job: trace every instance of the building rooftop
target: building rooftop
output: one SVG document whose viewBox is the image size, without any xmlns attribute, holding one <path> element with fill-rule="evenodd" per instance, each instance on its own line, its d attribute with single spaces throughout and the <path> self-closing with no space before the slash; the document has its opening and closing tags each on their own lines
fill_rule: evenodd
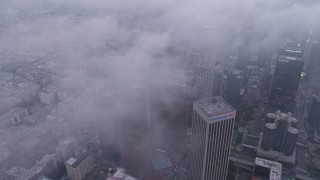
<svg viewBox="0 0 320 180">
<path fill-rule="evenodd" d="M 290 133 L 295 134 L 299 134 L 299 130 L 295 128 L 291 127 L 289 127 L 288 130 Z"/>
<path fill-rule="evenodd" d="M 39 161 L 37 161 L 36 165 L 34 165 L 31 169 L 27 170 L 23 168 L 17 167 L 15 166 L 11 168 L 11 169 L 7 171 L 7 174 L 11 175 L 16 177 L 16 180 L 24 180 L 33 178 L 34 176 L 39 174 L 55 157 L 57 155 L 53 154 L 47 154 Z"/>
<path fill-rule="evenodd" d="M 309 153 L 312 158 L 311 159 L 311 163 L 312 167 L 317 168 L 315 169 L 320 169 L 320 145 L 315 144 L 311 144 L 310 146 L 309 144 Z"/>
<path fill-rule="evenodd" d="M 153 167 L 156 171 L 169 168 L 173 166 L 173 165 L 169 158 L 164 154 L 158 154 L 156 155 L 150 158 L 152 159 L 150 160 Z"/>
<path fill-rule="evenodd" d="M 270 170 L 270 175 L 269 180 L 281 180 L 282 178 L 282 164 L 278 163 L 279 162 L 270 161 L 265 159 L 259 158 L 257 157 L 255 160 L 255 165 L 261 166 L 262 167 L 269 168 Z"/>
<path fill-rule="evenodd" d="M 230 105 L 221 97 L 217 97 L 219 96 L 212 98 L 198 101 L 194 102 L 194 106 L 196 106 L 200 108 L 206 115 L 210 117 L 235 111 L 235 109 Z"/>
<path fill-rule="evenodd" d="M 202 60 L 199 62 L 199 66 L 197 67 L 205 69 L 210 69 L 214 68 L 214 63 L 211 61 L 206 60 Z"/>
<path fill-rule="evenodd" d="M 256 152 L 259 157 L 263 157 L 264 158 L 276 160 L 276 159 L 280 162 L 285 162 L 287 164 L 295 164 L 296 160 L 296 150 L 294 150 L 293 155 L 289 156 L 286 156 L 284 155 L 280 152 L 272 150 L 268 151 L 264 151 L 261 147 L 262 138 L 262 134 L 260 134 L 259 143 L 258 147 L 257 152 Z"/>
<path fill-rule="evenodd" d="M 75 157 L 71 157 L 66 161 L 66 165 L 67 164 L 71 166 L 73 166 L 77 160 L 78 159 L 73 158 Z"/>
<path fill-rule="evenodd" d="M 274 123 L 266 123 L 266 125 L 265 126 L 270 129 L 276 129 L 276 124 Z"/>
<path fill-rule="evenodd" d="M 105 180 L 137 180 L 137 179 L 127 174 L 125 169 L 120 168 L 116 168 L 115 170 L 116 171 L 108 175 L 110 176 Z M 113 168 L 112 170 L 114 170 Z"/>
<path fill-rule="evenodd" d="M 242 145 L 247 147 L 257 149 L 259 144 L 259 137 L 254 136 L 247 134 L 243 136 L 243 141 Z"/>
<path fill-rule="evenodd" d="M 13 104 L 18 104 L 23 101 L 22 100 L 22 99 L 12 96 L 10 97 L 9 97 L 6 99 L 8 103 Z"/>
<path fill-rule="evenodd" d="M 276 118 L 277 115 L 274 113 L 267 113 L 267 116 L 270 118 Z"/>
<path fill-rule="evenodd" d="M 72 167 L 77 167 L 90 153 L 91 152 L 86 152 L 82 154 L 81 154 L 79 158 L 70 157 L 65 163 L 67 164 L 65 165 L 68 165 Z"/>
</svg>

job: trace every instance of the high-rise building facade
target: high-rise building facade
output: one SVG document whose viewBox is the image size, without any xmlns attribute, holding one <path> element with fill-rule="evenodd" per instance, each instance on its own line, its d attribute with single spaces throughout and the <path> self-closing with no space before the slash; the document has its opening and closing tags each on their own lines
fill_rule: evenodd
<svg viewBox="0 0 320 180">
<path fill-rule="evenodd" d="M 196 84 L 198 88 L 200 96 L 200 99 L 204 99 L 213 97 L 214 85 L 214 65 L 213 61 L 207 60 L 209 61 L 204 60 L 201 60 L 199 64 L 195 73 L 196 79 Z"/>
<path fill-rule="evenodd" d="M 267 117 L 271 118 L 274 123 L 266 123 L 263 132 L 262 136 L 260 136 L 260 143 L 258 151 L 258 155 L 260 155 L 267 158 L 276 159 L 280 157 L 282 161 L 284 156 L 289 157 L 295 156 L 294 152 L 299 132 L 296 128 L 299 122 L 297 118 L 293 117 L 291 113 L 283 113 L 279 110 L 275 113 L 267 113 Z M 285 158 L 285 162 L 294 163 L 294 159 Z"/>
<path fill-rule="evenodd" d="M 225 86 L 223 94 L 224 99 L 235 108 L 238 109 L 240 109 L 241 108 L 243 93 L 240 92 L 243 90 L 242 86 L 244 77 L 244 73 L 242 70 L 234 69 L 225 69 L 225 74 L 226 79 Z"/>
<path fill-rule="evenodd" d="M 301 74 L 304 62 L 303 63 L 302 52 L 301 47 L 289 47 L 281 48 L 278 53 L 278 58 L 276 64 L 274 73 L 271 81 L 268 100 L 269 104 L 269 110 L 277 110 L 279 109 L 284 112 L 293 112 L 295 108 L 295 99 L 298 88 L 300 82 Z"/>
<path fill-rule="evenodd" d="M 280 152 L 283 146 L 284 141 L 285 137 L 288 127 L 288 115 L 285 113 L 280 113 L 279 117 L 276 122 L 277 126 L 275 139 L 273 147 L 273 150 Z"/>
<path fill-rule="evenodd" d="M 264 128 L 262 141 L 261 144 L 261 148 L 265 151 L 270 151 L 272 149 L 276 133 L 276 124 L 274 123 L 267 123 Z"/>
<path fill-rule="evenodd" d="M 312 77 L 313 73 L 315 69 L 316 68 L 320 66 L 319 57 L 320 59 L 320 44 L 318 40 L 316 40 L 315 34 L 311 31 L 308 35 L 308 36 L 305 43 L 304 44 L 304 48 L 303 57 L 305 62 L 303 70 Z"/>
<path fill-rule="evenodd" d="M 148 119 L 148 103 L 147 88 L 138 83 L 132 85 L 128 88 L 118 94 L 115 99 L 115 104 L 116 108 L 113 110 L 119 115 L 115 118 L 117 119 L 118 133 L 118 140 L 120 159 L 120 165 L 126 169 L 129 173 L 139 178 L 143 177 L 144 161 L 144 155 L 146 154 L 146 150 L 145 145 L 148 141 L 149 126 Z"/>
<path fill-rule="evenodd" d="M 315 96 L 314 95 L 313 100 L 309 114 L 308 118 L 308 122 L 313 126 L 318 127 L 320 126 L 320 98 L 319 96 Z"/>
<path fill-rule="evenodd" d="M 188 123 L 191 122 L 192 116 L 192 105 L 193 101 L 192 92 L 190 92 L 191 87 L 188 82 L 180 81 L 175 81 L 172 87 L 174 87 L 167 92 L 172 98 L 170 103 L 165 104 L 169 109 L 170 117 L 166 118 L 162 121 L 166 126 L 166 130 L 164 131 L 165 135 L 166 142 L 170 151 L 175 151 L 175 153 L 182 153 L 186 151 L 187 139 L 186 134 L 187 136 Z"/>
<path fill-rule="evenodd" d="M 295 128 L 291 127 L 289 127 L 287 132 L 286 135 L 285 140 L 283 146 L 282 153 L 287 156 L 289 156 L 293 155 L 293 154 L 296 144 L 299 132 L 299 130 Z"/>
<path fill-rule="evenodd" d="M 199 63 L 201 59 L 200 53 L 196 52 L 194 52 L 190 54 L 190 66 L 192 70 L 193 71 L 195 72 Z"/>
<path fill-rule="evenodd" d="M 203 180 L 222 180 L 226 179 L 232 138 L 233 131 L 235 120 L 236 110 L 220 97 L 215 97 L 194 102 L 193 107 L 192 135 L 191 156 L 191 167 L 192 179 Z"/>
</svg>

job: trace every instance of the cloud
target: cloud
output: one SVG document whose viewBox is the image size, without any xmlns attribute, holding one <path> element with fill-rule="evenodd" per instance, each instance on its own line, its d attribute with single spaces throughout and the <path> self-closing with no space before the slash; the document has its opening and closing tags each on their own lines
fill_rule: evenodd
<svg viewBox="0 0 320 180">
<path fill-rule="evenodd" d="M 177 55 L 169 52 L 170 47 L 176 51 L 185 51 L 189 53 L 191 48 L 206 49 L 214 54 L 225 53 L 236 53 L 239 46 L 254 34 L 259 34 L 259 41 L 268 45 L 275 44 L 283 33 L 294 35 L 314 29 L 320 16 L 320 3 L 311 1 L 307 2 L 287 0 L 223 0 L 83 0 L 0 0 L 0 63 L 12 62 L 18 59 L 26 60 L 26 56 L 45 61 L 53 67 L 56 74 L 55 80 L 60 88 L 69 90 L 87 98 L 81 103 L 77 104 L 77 115 L 73 117 L 72 122 L 91 122 L 87 119 L 99 119 L 108 123 L 115 113 L 126 113 L 120 109 L 129 107 L 119 107 L 115 110 L 101 108 L 100 100 L 102 96 L 108 93 L 118 93 L 138 82 L 144 84 L 152 83 L 159 84 L 163 83 L 165 87 L 171 84 L 165 80 L 178 75 L 185 76 L 184 70 L 179 62 L 187 60 L 188 56 Z M 163 95 L 163 102 L 170 104 L 173 97 Z"/>
<path fill-rule="evenodd" d="M 98 94 L 108 89 L 115 90 L 138 80 L 154 81 L 158 78 L 167 77 L 183 70 L 176 66 L 172 66 L 179 58 L 168 53 L 168 48 L 181 49 L 188 47 L 185 51 L 190 51 L 191 48 L 203 48 L 215 54 L 223 52 L 236 52 L 239 46 L 253 34 L 260 34 L 260 41 L 269 44 L 275 43 L 283 32 L 295 35 L 313 28 L 316 24 L 320 11 L 320 3 L 311 1 L 304 3 L 300 1 L 278 0 L 265 1 L 261 0 L 245 0 L 241 1 L 231 0 L 222 1 L 218 0 L 160 0 L 153 1 L 145 0 L 135 0 L 131 1 L 125 0 L 34 0 L 26 1 L 14 0 L 1 0 L 0 22 L 0 53 L 3 61 L 14 61 L 17 56 L 23 56 L 27 54 L 36 58 L 41 54 L 41 58 L 54 65 L 59 76 L 59 81 L 64 82 L 66 76 L 74 80 L 63 85 L 78 90 L 84 93 Z"/>
<path fill-rule="evenodd" d="M 97 44 L 104 40 L 105 36 L 104 30 L 111 31 L 108 35 L 117 38 L 124 38 L 122 33 L 113 34 L 119 30 L 119 22 L 122 26 L 131 25 L 122 32 L 133 30 L 129 28 L 144 27 L 142 28 L 154 30 L 156 26 L 163 26 L 164 32 L 170 35 L 169 40 L 185 41 L 194 46 L 215 46 L 215 48 L 231 45 L 235 42 L 243 40 L 244 35 L 249 34 L 253 31 L 263 32 L 265 37 L 276 36 L 279 31 L 287 31 L 291 32 L 313 28 L 319 15 L 319 3 L 302 3 L 298 1 L 281 0 L 277 1 L 245 0 L 240 2 L 235 0 L 220 1 L 216 0 L 201 0 L 196 2 L 192 0 L 179 0 L 171 1 L 165 0 L 159 1 L 136 0 L 132 1 L 124 0 L 113 1 L 95 0 L 84 0 L 78 1 L 74 0 L 58 1 L 50 0 L 44 1 L 34 0 L 21 2 L 17 0 L 7 1 L 7 5 L 2 8 L 2 18 L 8 19 L 8 23 L 9 29 L 5 28 L 6 35 L 13 36 L 7 40 L 14 46 L 19 42 L 23 48 L 28 47 L 24 44 L 31 43 L 41 47 L 50 45 L 53 43 L 59 43 L 60 38 L 64 40 L 66 47 L 70 44 L 72 40 L 78 39 L 81 43 L 90 45 Z M 108 20 L 104 19 L 106 16 Z"/>
</svg>

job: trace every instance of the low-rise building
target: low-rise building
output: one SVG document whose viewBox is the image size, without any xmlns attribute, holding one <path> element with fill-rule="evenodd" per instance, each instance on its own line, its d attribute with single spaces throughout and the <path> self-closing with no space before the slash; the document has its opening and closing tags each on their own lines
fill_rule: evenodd
<svg viewBox="0 0 320 180">
<path fill-rule="evenodd" d="M 255 160 L 253 178 L 251 179 L 262 179 L 267 178 L 270 180 L 281 180 L 282 178 L 282 164 L 277 162 L 272 161 L 260 158 L 256 158 Z"/>
<path fill-rule="evenodd" d="M 9 170 L 6 173 L 10 175 L 16 177 L 15 180 L 36 180 L 40 179 L 44 175 L 48 175 L 52 174 L 57 167 L 56 166 L 56 160 L 55 162 L 56 155 L 54 154 L 46 154 L 41 160 L 37 161 L 37 163 L 30 169 L 26 169 L 19 167 L 14 166 Z"/>
<path fill-rule="evenodd" d="M 29 114 L 26 108 L 17 107 L 8 112 L 0 117 L 0 118 L 2 121 L 3 126 L 10 126 L 10 124 L 15 125 L 22 123 Z"/>
<path fill-rule="evenodd" d="M 57 92 L 53 89 L 43 89 L 39 91 L 39 95 L 40 101 L 41 103 L 49 105 L 50 104 L 56 103 L 58 101 L 58 97 Z"/>
<path fill-rule="evenodd" d="M 125 169 L 121 168 L 111 168 L 109 169 L 108 178 L 107 176 L 106 180 L 138 180 L 138 179 L 134 177 L 127 174 Z"/>
</svg>

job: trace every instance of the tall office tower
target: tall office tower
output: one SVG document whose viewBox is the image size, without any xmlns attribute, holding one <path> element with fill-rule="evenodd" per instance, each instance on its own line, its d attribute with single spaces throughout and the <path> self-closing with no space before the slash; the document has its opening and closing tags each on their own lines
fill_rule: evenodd
<svg viewBox="0 0 320 180">
<path fill-rule="evenodd" d="M 196 82 L 200 95 L 200 99 L 204 99 L 213 97 L 214 81 L 214 64 L 213 62 L 209 60 L 207 61 L 201 60 L 198 66 L 196 73 Z"/>
<path fill-rule="evenodd" d="M 214 91 L 213 89 L 214 96 L 222 96 L 223 94 L 225 83 L 224 67 L 222 65 L 218 64 L 219 63 L 218 61 L 216 66 L 215 65 L 214 76 Z"/>
<path fill-rule="evenodd" d="M 194 102 L 193 107 L 192 136 L 191 141 L 192 141 L 191 150 L 191 167 L 192 179 L 197 180 L 225 180 L 227 176 L 227 173 L 232 135 L 235 121 L 236 110 L 220 97 L 215 97 Z"/>
<path fill-rule="evenodd" d="M 188 124 L 192 119 L 192 109 L 192 105 L 194 98 L 193 98 L 190 85 L 188 81 L 176 81 L 174 87 L 176 87 L 172 92 L 170 97 L 172 97 L 172 101 L 170 105 L 171 107 L 170 111 L 171 111 L 169 120 L 166 124 L 167 129 L 169 132 L 167 133 L 168 141 L 166 141 L 170 143 L 170 151 L 174 151 L 180 154 L 186 152 L 187 138 L 187 134 Z"/>
<path fill-rule="evenodd" d="M 303 64 L 302 52 L 301 47 L 297 46 L 298 47 L 289 46 L 280 49 L 278 53 L 278 57 L 275 68 L 275 71 L 272 78 L 269 91 L 268 104 L 270 110 L 275 110 L 279 109 L 284 112 L 293 112 L 295 108 L 295 99 L 297 91 L 300 81 Z"/>
<path fill-rule="evenodd" d="M 317 68 L 320 64 L 319 60 L 320 58 L 320 45 L 319 41 L 317 41 L 314 33 L 312 32 L 311 31 L 308 35 L 307 39 L 304 46 L 305 49 L 304 50 L 303 56 L 305 63 L 304 68 L 303 70 L 307 72 L 307 76 L 309 73 L 312 77 L 312 75 L 314 72 L 315 68 Z"/>
<path fill-rule="evenodd" d="M 265 122 L 268 123 L 275 123 L 275 120 L 277 116 L 275 113 L 267 113 Z"/>
<path fill-rule="evenodd" d="M 299 132 L 300 131 L 295 128 L 291 127 L 289 127 L 287 132 L 286 135 L 282 150 L 282 152 L 285 156 L 289 156 L 293 155 L 293 154 L 296 144 Z"/>
<path fill-rule="evenodd" d="M 276 121 L 277 126 L 276 133 L 275 141 L 273 146 L 273 150 L 280 152 L 281 152 L 281 148 L 282 149 L 285 137 L 288 127 L 288 115 L 285 113 L 280 113 L 279 117 Z"/>
<path fill-rule="evenodd" d="M 193 72 L 195 72 L 197 68 L 199 63 L 200 63 L 201 57 L 200 53 L 196 52 L 192 53 L 190 55 L 190 66 Z"/>
<path fill-rule="evenodd" d="M 171 78 L 162 79 L 162 81 L 151 84 L 152 91 L 150 95 L 152 98 L 150 102 L 151 116 L 151 125 L 150 134 L 156 138 L 152 138 L 154 148 L 159 148 L 166 149 L 169 156 L 173 154 L 180 154 L 186 151 L 187 139 L 187 130 L 192 118 L 192 105 L 195 98 L 193 96 L 191 91 L 192 87 L 190 78 L 180 77 L 169 77 Z"/>
<path fill-rule="evenodd" d="M 314 94 L 320 94 L 320 64 L 318 67 L 314 68 L 312 72 L 311 71 L 310 80 L 310 84 L 312 88 L 312 89 L 314 92 Z M 320 57 L 319 55 L 319 59 L 320 61 Z M 320 47 L 319 50 L 320 52 Z"/>
<path fill-rule="evenodd" d="M 264 128 L 262 140 L 261 144 L 261 148 L 265 151 L 269 151 L 271 150 L 273 146 L 276 133 L 276 124 L 274 123 L 267 123 Z"/>
<path fill-rule="evenodd" d="M 145 146 L 147 144 L 148 140 L 149 125 L 147 115 L 148 117 L 148 109 L 147 92 L 145 87 L 138 83 L 131 86 L 117 95 L 115 99 L 115 107 L 114 111 L 119 115 L 116 119 L 117 119 L 118 130 L 117 130 L 119 138 L 120 165 L 125 168 L 129 172 L 135 176 L 142 179 L 142 177 L 144 174 L 145 156 L 147 149 Z"/>
<path fill-rule="evenodd" d="M 312 31 L 309 32 L 311 33 L 309 33 L 306 41 L 304 45 L 304 47 L 303 58 L 305 62 L 304 64 L 303 71 L 307 71 L 310 59 L 312 47 L 313 42 L 312 37 Z"/>
<path fill-rule="evenodd" d="M 225 72 L 226 70 L 225 76 L 226 74 L 227 80 L 226 78 L 225 90 L 223 94 L 224 99 L 235 108 L 238 109 L 242 108 L 241 107 L 243 94 L 241 94 L 242 86 L 244 77 L 244 73 L 242 70 L 234 69 L 226 69 Z"/>
<path fill-rule="evenodd" d="M 308 118 L 308 122 L 311 123 L 309 124 L 315 127 L 319 127 L 320 125 L 320 97 L 318 96 L 313 96 L 313 100 L 309 114 Z"/>
<path fill-rule="evenodd" d="M 256 66 L 247 66 L 245 73 L 244 79 L 246 79 L 246 83 L 242 83 L 246 85 L 244 87 L 245 89 L 244 94 L 244 98 L 247 103 L 245 104 L 253 104 L 257 102 L 259 97 L 260 92 L 262 88 L 263 80 L 262 72 L 260 67 Z"/>
</svg>

